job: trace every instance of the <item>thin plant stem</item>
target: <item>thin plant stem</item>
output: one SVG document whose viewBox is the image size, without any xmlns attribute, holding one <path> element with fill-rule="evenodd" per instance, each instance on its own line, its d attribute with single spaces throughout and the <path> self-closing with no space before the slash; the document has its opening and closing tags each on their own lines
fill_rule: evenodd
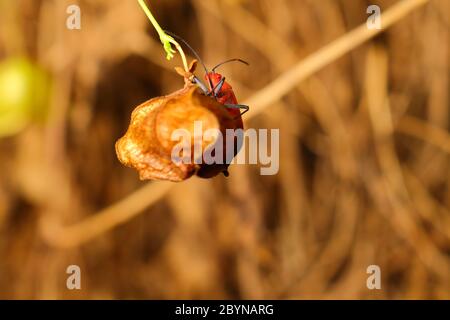
<svg viewBox="0 0 450 320">
<path fill-rule="evenodd" d="M 138 2 L 150 21 L 157 32 L 160 38 L 160 40 L 166 52 L 166 56 L 167 60 L 171 60 L 174 56 L 175 51 L 172 47 L 172 43 L 176 48 L 179 53 L 182 59 L 184 68 L 187 73 L 189 70 L 188 65 L 186 57 L 182 48 L 176 40 L 165 32 L 161 27 L 155 18 L 146 4 L 144 0 L 138 0 Z"/>
</svg>

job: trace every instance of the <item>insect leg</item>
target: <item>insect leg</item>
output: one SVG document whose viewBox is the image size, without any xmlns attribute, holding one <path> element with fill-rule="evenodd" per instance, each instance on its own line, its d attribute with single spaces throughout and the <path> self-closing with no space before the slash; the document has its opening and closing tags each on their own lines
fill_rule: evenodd
<svg viewBox="0 0 450 320">
<path fill-rule="evenodd" d="M 225 104 L 225 107 L 235 109 L 244 109 L 244 111 L 239 115 L 241 116 L 247 112 L 249 111 L 249 106 L 240 104 Z"/>
<path fill-rule="evenodd" d="M 209 95 L 209 91 L 207 87 L 203 84 L 203 82 L 199 80 L 195 75 L 193 78 L 194 83 L 202 90 L 205 95 Z"/>
<path fill-rule="evenodd" d="M 213 91 L 214 91 L 214 96 L 217 98 L 218 93 L 220 92 L 222 88 L 224 83 L 225 83 L 225 77 L 222 77 L 218 84 L 216 86 Z"/>
<path fill-rule="evenodd" d="M 223 77 L 209 93 L 208 91 L 208 95 L 214 94 L 214 96 L 216 99 L 219 92 L 220 92 L 222 88 L 225 81 L 225 77 Z"/>
</svg>

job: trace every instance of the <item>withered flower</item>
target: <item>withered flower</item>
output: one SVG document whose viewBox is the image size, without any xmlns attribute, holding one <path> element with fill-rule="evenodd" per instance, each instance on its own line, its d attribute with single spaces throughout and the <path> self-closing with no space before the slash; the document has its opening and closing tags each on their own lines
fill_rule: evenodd
<svg viewBox="0 0 450 320">
<path fill-rule="evenodd" d="M 140 105 L 132 112 L 130 125 L 125 135 L 116 142 L 116 151 L 118 158 L 122 164 L 134 168 L 138 171 L 141 180 L 153 179 L 158 180 L 183 181 L 195 174 L 204 178 L 210 178 L 222 172 L 226 175 L 228 166 L 225 160 L 226 154 L 231 152 L 233 157 L 237 154 L 239 147 L 235 147 L 234 150 L 226 150 L 226 138 L 220 139 L 216 137 L 206 141 L 201 137 L 201 150 L 205 150 L 209 146 L 213 145 L 223 148 L 224 161 L 220 163 L 206 164 L 202 160 L 200 164 L 196 164 L 193 153 L 190 163 L 177 163 L 172 160 L 172 149 L 180 142 L 171 140 L 173 132 L 178 129 L 183 129 L 190 133 L 191 140 L 190 147 L 194 151 L 194 122 L 201 121 L 203 131 L 214 129 L 220 131 L 225 138 L 225 129 L 243 129 L 242 118 L 231 115 L 225 106 L 217 102 L 214 98 L 204 95 L 190 79 L 197 63 L 195 61 L 191 64 L 189 72 L 178 72 L 183 74 L 186 83 L 184 88 L 166 96 L 154 98 Z"/>
</svg>

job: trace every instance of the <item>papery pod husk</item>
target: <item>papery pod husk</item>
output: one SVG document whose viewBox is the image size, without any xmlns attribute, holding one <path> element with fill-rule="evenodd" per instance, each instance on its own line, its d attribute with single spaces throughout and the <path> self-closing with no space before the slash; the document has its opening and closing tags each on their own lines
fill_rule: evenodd
<svg viewBox="0 0 450 320">
<path fill-rule="evenodd" d="M 228 151 L 232 152 L 234 157 L 240 149 L 236 146 L 233 150 L 225 150 L 225 129 L 243 129 L 242 119 L 233 117 L 224 106 L 212 98 L 203 95 L 195 85 L 188 85 L 184 88 L 167 96 L 154 98 L 140 105 L 133 111 L 129 127 L 125 135 L 116 142 L 116 153 L 121 163 L 137 170 L 141 180 L 153 179 L 158 180 L 182 181 L 189 178 L 194 174 L 204 178 L 209 178 L 227 170 L 228 164 L 195 164 L 193 160 L 190 164 L 181 163 L 177 164 L 172 161 L 171 154 L 173 147 L 180 142 L 171 140 L 172 132 L 177 129 L 187 129 L 191 134 L 191 150 L 194 150 L 194 121 L 202 121 L 203 132 L 209 129 L 219 129 L 223 136 L 224 159 Z M 202 139 L 202 149 L 204 152 L 205 148 L 218 140 L 206 141 Z"/>
</svg>

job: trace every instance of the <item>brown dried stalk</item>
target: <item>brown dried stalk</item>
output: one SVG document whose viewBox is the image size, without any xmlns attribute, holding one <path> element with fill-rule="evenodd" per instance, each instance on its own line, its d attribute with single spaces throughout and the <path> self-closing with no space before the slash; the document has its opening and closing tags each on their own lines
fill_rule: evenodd
<svg viewBox="0 0 450 320">
<path fill-rule="evenodd" d="M 426 4 L 430 0 L 402 0 L 387 11 L 382 15 L 383 23 L 383 30 L 369 30 L 364 24 L 334 41 L 295 65 L 288 71 L 284 73 L 261 90 L 245 102 L 253 107 L 249 116 L 252 117 L 265 110 L 266 107 L 273 104 L 288 92 L 301 81 L 385 30 L 415 10 Z M 149 206 L 162 198 L 170 189 L 171 184 L 163 183 L 151 183 L 132 193 L 115 204 L 74 225 L 67 227 L 63 227 L 43 221 L 42 234 L 49 244 L 58 247 L 75 247 L 87 242 L 107 231 L 127 221 Z"/>
</svg>

